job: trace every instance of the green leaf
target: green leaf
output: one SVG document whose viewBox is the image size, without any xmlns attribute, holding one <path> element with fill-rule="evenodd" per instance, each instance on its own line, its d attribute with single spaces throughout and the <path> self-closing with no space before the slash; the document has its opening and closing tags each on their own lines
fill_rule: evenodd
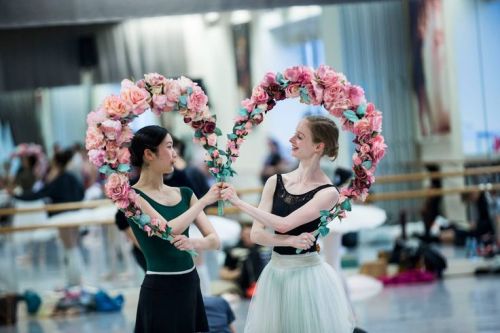
<svg viewBox="0 0 500 333">
<path fill-rule="evenodd" d="M 362 166 L 366 169 L 370 169 L 372 166 L 372 162 L 373 161 L 367 160 L 363 162 L 362 161 Z"/>
<path fill-rule="evenodd" d="M 227 137 L 229 140 L 233 140 L 237 139 L 237 135 L 233 133 L 229 134 L 228 133 Z"/>
<path fill-rule="evenodd" d="M 222 131 L 218 128 L 216 127 L 214 131 L 214 132 L 217 136 L 221 136 L 222 135 Z"/>
<path fill-rule="evenodd" d="M 362 104 L 360 105 L 359 105 L 356 111 L 357 114 L 361 117 L 363 117 L 365 115 L 367 106 L 366 104 Z"/>
<path fill-rule="evenodd" d="M 359 121 L 359 119 L 354 111 L 350 110 L 345 110 L 343 114 L 348 120 L 354 123 L 358 121 Z"/>
<path fill-rule="evenodd" d="M 128 164 L 119 164 L 118 168 L 116 169 L 120 172 L 129 172 L 130 170 L 130 165 Z"/>
<path fill-rule="evenodd" d="M 248 114 L 248 110 L 245 108 L 240 108 L 238 112 L 239 115 L 242 116 L 247 116 Z"/>
<path fill-rule="evenodd" d="M 342 209 L 347 211 L 351 211 L 351 204 L 350 199 L 347 199 L 340 205 Z"/>
<path fill-rule="evenodd" d="M 252 112 L 250 116 L 253 117 L 263 112 L 263 110 L 259 108 L 254 108 L 254 110 Z"/>
<path fill-rule="evenodd" d="M 104 165 L 99 168 L 99 172 L 106 175 L 106 176 L 115 172 L 115 170 L 113 170 L 110 166 L 106 164 L 107 165 Z"/>
<path fill-rule="evenodd" d="M 329 228 L 325 226 L 322 226 L 318 229 L 321 236 L 324 237 L 330 232 Z"/>
<path fill-rule="evenodd" d="M 282 73 L 277 73 L 276 78 L 277 83 L 284 88 L 286 88 L 288 86 L 289 82 L 289 80 L 286 80 L 283 75 Z"/>
<path fill-rule="evenodd" d="M 139 219 L 139 223 L 143 226 L 144 226 L 149 223 L 150 223 L 151 219 L 149 215 L 145 214 L 141 214 L 143 215 L 140 215 Z"/>
<path fill-rule="evenodd" d="M 310 100 L 307 89 L 303 87 L 301 87 L 300 90 L 300 99 L 302 103 L 309 104 L 311 103 Z"/>
<path fill-rule="evenodd" d="M 197 138 L 201 138 L 203 136 L 201 131 L 200 130 L 196 130 L 194 134 L 194 137 Z"/>
<path fill-rule="evenodd" d="M 187 96 L 185 95 L 181 95 L 179 98 L 179 105 L 183 107 L 186 107 L 187 105 Z"/>
<path fill-rule="evenodd" d="M 193 91 L 194 90 L 190 87 L 188 87 L 187 90 L 188 95 L 191 95 Z"/>
</svg>

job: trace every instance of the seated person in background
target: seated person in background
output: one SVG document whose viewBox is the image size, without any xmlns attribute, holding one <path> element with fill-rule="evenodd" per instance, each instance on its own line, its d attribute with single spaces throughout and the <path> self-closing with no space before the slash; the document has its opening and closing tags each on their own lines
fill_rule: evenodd
<svg viewBox="0 0 500 333">
<path fill-rule="evenodd" d="M 251 297 L 256 283 L 265 265 L 262 255 L 260 246 L 252 242 L 250 237 L 252 225 L 250 224 L 243 224 L 241 232 L 240 240 L 236 246 L 225 250 L 226 258 L 223 266 L 220 271 L 220 277 L 224 280 L 233 282 L 237 284 L 241 292 L 241 294 L 247 297 Z"/>
<path fill-rule="evenodd" d="M 203 300 L 210 330 L 209 333 L 236 333 L 235 327 L 233 323 L 235 319 L 234 314 L 228 302 L 224 298 L 220 297 L 208 296 L 204 296 Z"/>
<path fill-rule="evenodd" d="M 471 205 L 471 223 L 471 230 L 472 236 L 476 238 L 479 243 L 490 244 L 495 241 L 495 230 L 493 213 L 491 207 L 489 193 L 483 191 L 483 192 L 462 193 L 462 199 L 464 203 Z"/>
</svg>

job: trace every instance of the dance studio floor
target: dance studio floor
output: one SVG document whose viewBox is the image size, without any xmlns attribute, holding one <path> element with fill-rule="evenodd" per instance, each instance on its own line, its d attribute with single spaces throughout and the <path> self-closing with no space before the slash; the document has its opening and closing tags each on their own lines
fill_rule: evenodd
<svg viewBox="0 0 500 333">
<path fill-rule="evenodd" d="M 477 277 L 471 274 L 470 267 L 479 261 L 475 259 L 466 259 L 462 250 L 453 248 L 443 249 L 445 255 L 450 259 L 449 265 L 456 273 L 439 282 L 409 286 L 386 287 L 374 297 L 353 303 L 358 320 L 358 326 L 370 333 L 476 333 L 500 333 L 500 275 Z M 0 277 L 12 272 L 13 266 L 17 272 L 15 279 L 19 290 L 32 289 L 37 291 L 50 290 L 41 293 L 45 303 L 41 310 L 41 319 L 30 319 L 22 302 L 18 308 L 18 322 L 16 326 L 0 326 L 0 333 L 118 333 L 133 332 L 138 293 L 142 275 L 136 264 L 127 256 L 122 256 L 122 263 L 108 259 L 101 242 L 97 242 L 97 238 L 88 238 L 85 248 L 90 249 L 85 261 L 84 280 L 87 285 L 101 286 L 112 295 L 122 293 L 125 297 L 125 305 L 120 313 L 84 315 L 54 319 L 48 316 L 51 308 L 48 304 L 56 301 L 56 296 L 51 290 L 58 286 L 64 285 L 64 275 L 52 246 L 48 246 L 46 268 L 39 268 L 25 264 L 9 255 L 8 246 L 0 246 Z M 245 300 L 238 303 L 232 304 L 236 317 L 237 332 L 243 332 L 249 302 Z M 357 258 L 362 262 L 375 259 L 378 248 L 364 246 L 356 251 Z M 108 274 L 113 266 L 118 273 Z M 467 274 L 461 273 L 464 266 L 469 270 Z"/>
<path fill-rule="evenodd" d="M 464 333 L 489 333 L 500 332 L 500 277 L 485 277 L 477 278 L 470 276 L 447 278 L 441 282 L 415 286 L 402 286 L 385 288 L 381 293 L 370 299 L 355 303 L 354 307 L 358 317 L 359 326 L 371 333 L 420 333 L 424 332 L 433 333 L 443 332 Z M 132 332 L 137 299 L 136 294 L 137 290 L 131 289 L 126 291 L 127 305 L 121 313 L 88 315 L 63 319 L 52 319 L 30 320 L 23 315 L 20 321 L 16 327 L 0 327 L 0 333 L 24 332 L 29 333 L 71 333 L 75 332 L 86 333 L 93 333 Z M 243 301 L 235 308 L 237 332 L 242 332 L 248 307 L 248 301 Z M 25 310 L 20 307 L 20 311 Z"/>
</svg>

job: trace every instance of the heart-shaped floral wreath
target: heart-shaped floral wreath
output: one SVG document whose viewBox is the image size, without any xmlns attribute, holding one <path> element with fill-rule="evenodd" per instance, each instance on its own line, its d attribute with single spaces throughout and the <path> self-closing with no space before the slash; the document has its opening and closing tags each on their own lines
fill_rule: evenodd
<svg viewBox="0 0 500 333">
<path fill-rule="evenodd" d="M 145 78 L 135 83 L 129 80 L 122 80 L 120 95 L 111 95 L 105 98 L 103 103 L 96 110 L 89 113 L 87 120 L 86 146 L 90 161 L 99 168 L 99 172 L 106 174 L 105 193 L 124 213 L 126 217 L 131 219 L 150 236 L 155 236 L 168 240 L 172 239 L 170 227 L 165 223 L 142 212 L 137 203 L 137 194 L 129 184 L 130 158 L 128 147 L 133 135 L 129 124 L 134 118 L 150 109 L 157 115 L 166 112 L 176 111 L 183 116 L 185 123 L 189 125 L 195 130 L 194 137 L 207 151 L 208 159 L 212 160 L 210 171 L 218 179 L 223 161 L 217 158 L 225 152 L 217 149 L 217 139 L 222 133 L 216 126 L 216 117 L 210 113 L 208 106 L 208 98 L 202 89 L 195 83 L 188 78 L 168 79 L 157 73 L 145 74 Z"/>
<path fill-rule="evenodd" d="M 278 101 L 290 98 L 299 97 L 301 103 L 312 105 L 321 105 L 332 115 L 339 118 L 343 129 L 354 133 L 355 152 L 352 159 L 354 176 L 349 185 L 341 189 L 339 202 L 329 211 L 325 210 L 320 212 L 320 224 L 314 234 L 325 236 L 329 231 L 327 224 L 335 218 L 343 219 L 346 215 L 346 211 L 351 211 L 351 200 L 356 199 L 364 201 L 367 197 L 369 188 L 375 180 L 374 174 L 378 163 L 383 157 L 387 147 L 381 134 L 382 128 L 382 115 L 371 102 L 367 104 L 362 87 L 350 84 L 342 73 L 335 72 L 331 67 L 322 65 L 316 70 L 303 66 L 295 66 L 287 69 L 282 73 L 267 73 L 259 85 L 254 88 L 250 99 L 243 100 L 231 134 L 228 134 L 228 143 L 226 153 L 228 157 L 223 173 L 230 176 L 235 173 L 231 165 L 239 155 L 239 149 L 252 128 L 263 121 L 264 114 L 272 109 Z"/>
</svg>

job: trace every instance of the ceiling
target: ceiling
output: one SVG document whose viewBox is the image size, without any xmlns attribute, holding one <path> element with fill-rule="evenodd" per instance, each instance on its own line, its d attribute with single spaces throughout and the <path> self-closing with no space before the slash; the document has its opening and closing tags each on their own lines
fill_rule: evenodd
<svg viewBox="0 0 500 333">
<path fill-rule="evenodd" d="M 261 9 L 305 5 L 322 5 L 344 3 L 366 2 L 381 1 L 379 0 L 243 0 L 118 0 L 46 0 L 24 1 L 0 0 L 0 29 L 14 29 L 32 27 L 101 23 L 115 22 L 130 18 L 158 16 L 227 11 L 242 9 Z"/>
</svg>

